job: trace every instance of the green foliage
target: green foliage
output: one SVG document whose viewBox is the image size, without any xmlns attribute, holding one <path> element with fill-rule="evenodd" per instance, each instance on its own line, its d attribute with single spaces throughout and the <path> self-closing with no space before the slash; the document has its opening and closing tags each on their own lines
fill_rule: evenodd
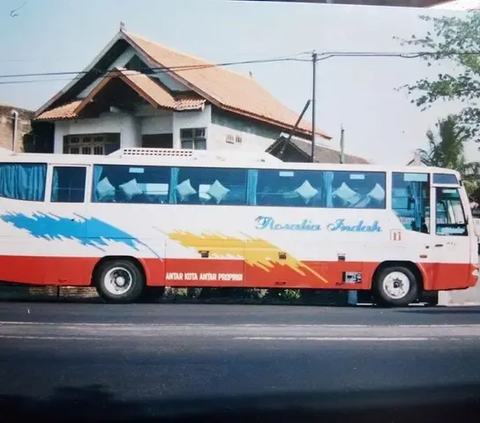
<svg viewBox="0 0 480 423">
<path fill-rule="evenodd" d="M 446 119 L 440 120 L 436 123 L 437 132 L 435 135 L 433 131 L 429 130 L 426 135 L 428 139 L 429 146 L 428 150 L 419 150 L 422 163 L 428 166 L 435 166 L 453 169 L 461 173 L 467 191 L 470 195 L 479 185 L 480 179 L 479 171 L 480 167 L 480 162 L 467 162 L 465 155 L 464 148 L 465 142 L 469 142 L 470 134 L 463 124 L 459 123 L 459 118 L 450 114 Z"/>
<path fill-rule="evenodd" d="M 263 297 L 265 293 L 264 290 L 259 289 L 229 288 L 202 288 L 200 293 L 196 297 L 200 299 L 224 299 L 228 298 L 233 299 L 259 299 Z"/>
<path fill-rule="evenodd" d="M 291 301 L 297 300 L 300 299 L 301 293 L 300 295 L 300 290 L 296 289 L 269 289 L 265 297 L 270 300 Z"/>
<path fill-rule="evenodd" d="M 423 53 L 419 56 L 430 66 L 446 61 L 456 63 L 456 70 L 454 74 L 439 73 L 435 79 L 424 78 L 417 81 L 413 84 L 404 86 L 410 94 L 415 96 L 411 101 L 424 110 L 439 100 L 452 101 L 460 101 L 465 105 L 458 117 L 459 122 L 465 124 L 465 129 L 471 135 L 478 135 L 480 130 L 480 14 L 477 10 L 468 13 L 465 19 L 454 17 L 439 17 L 421 16 L 422 20 L 433 23 L 433 29 L 422 36 L 413 35 L 409 40 L 400 40 L 402 44 L 416 47 Z"/>
</svg>

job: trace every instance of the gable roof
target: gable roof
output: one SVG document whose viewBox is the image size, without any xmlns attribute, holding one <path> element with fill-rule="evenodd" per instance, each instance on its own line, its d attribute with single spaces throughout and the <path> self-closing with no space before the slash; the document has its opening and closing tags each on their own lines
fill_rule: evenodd
<svg viewBox="0 0 480 423">
<path fill-rule="evenodd" d="M 276 156 L 284 147 L 289 146 L 301 154 L 305 159 L 305 161 L 311 161 L 311 142 L 305 141 L 296 137 L 292 137 L 289 143 L 288 137 L 282 134 L 271 146 L 267 148 L 266 152 L 270 153 Z M 314 150 L 314 159 L 315 163 L 340 163 L 340 151 L 325 147 L 326 146 L 315 145 Z M 354 155 L 344 154 L 345 164 L 371 164 L 370 160 Z"/>
<path fill-rule="evenodd" d="M 165 88 L 161 85 L 142 73 L 128 70 L 115 68 L 93 89 L 89 95 L 82 100 L 76 100 L 46 111 L 37 116 L 36 120 L 53 120 L 77 118 L 81 112 L 109 82 L 115 79 L 121 80 L 155 108 L 169 109 L 178 111 L 187 110 L 202 110 L 206 101 L 196 94 L 185 94 L 174 96 Z"/>
<path fill-rule="evenodd" d="M 121 30 L 107 46 L 104 50 L 87 68 L 83 73 L 85 75 L 93 70 L 96 64 L 107 52 L 107 47 L 112 47 L 118 40 L 124 40 L 134 48 L 147 62 L 148 66 L 153 68 L 168 69 L 169 75 L 189 88 L 211 103 L 220 108 L 286 129 L 290 129 L 296 122 L 299 115 L 282 104 L 253 79 L 231 71 L 223 67 L 213 65 L 205 61 L 173 50 L 135 34 Z M 66 103 L 75 99 L 65 98 L 65 102 L 59 101 L 83 76 L 79 76 L 37 111 L 37 116 L 49 109 L 54 102 Z M 306 135 L 311 135 L 311 124 L 303 119 L 299 124 L 296 132 Z M 316 131 L 317 135 L 330 140 L 330 136 L 321 131 Z"/>
</svg>

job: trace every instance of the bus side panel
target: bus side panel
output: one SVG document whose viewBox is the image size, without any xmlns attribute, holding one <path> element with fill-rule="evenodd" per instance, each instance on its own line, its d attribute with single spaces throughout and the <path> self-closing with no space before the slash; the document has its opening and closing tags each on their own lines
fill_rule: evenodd
<svg viewBox="0 0 480 423">
<path fill-rule="evenodd" d="M 204 286 L 233 287 L 242 287 L 244 283 L 244 273 L 245 263 L 243 259 L 245 247 L 245 242 L 240 239 L 231 238 L 214 234 L 195 234 L 188 232 L 172 232 L 166 248 L 166 272 L 165 276 L 166 284 L 170 286 L 187 286 L 200 287 Z"/>
<path fill-rule="evenodd" d="M 424 289 L 428 291 L 436 291 L 447 290 L 464 289 L 475 286 L 479 277 L 472 273 L 477 269 L 470 263 L 422 263 L 421 265 L 425 271 L 424 278 Z"/>
<path fill-rule="evenodd" d="M 31 256 L 8 256 L 0 255 L 1 280 L 18 283 L 38 285 L 67 285 L 86 286 L 90 285 L 92 271 L 99 258 L 79 257 Z"/>
<path fill-rule="evenodd" d="M 296 261 L 292 260 L 288 263 L 288 257 L 285 262 L 269 263 L 263 266 L 257 266 L 251 262 L 246 262 L 246 287 L 267 288 L 289 288 L 334 289 L 369 289 L 370 285 L 370 273 L 373 273 L 378 264 L 374 263 L 353 262 L 339 261 Z M 344 272 L 360 273 L 361 279 L 356 283 L 344 283 Z"/>
</svg>

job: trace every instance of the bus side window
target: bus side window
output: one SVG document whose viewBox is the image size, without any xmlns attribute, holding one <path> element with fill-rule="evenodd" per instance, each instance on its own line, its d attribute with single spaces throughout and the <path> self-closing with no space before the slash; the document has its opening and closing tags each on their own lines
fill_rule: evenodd
<svg viewBox="0 0 480 423">
<path fill-rule="evenodd" d="M 322 202 L 323 184 L 322 171 L 298 170 L 276 170 L 266 169 L 264 170 L 253 170 L 257 175 L 255 184 L 256 186 L 252 205 L 283 207 L 321 207 Z"/>
<path fill-rule="evenodd" d="M 430 186 L 428 173 L 413 173 L 393 172 L 392 177 L 392 208 L 406 229 L 417 232 L 426 233 L 430 233 L 429 220 Z"/>
<path fill-rule="evenodd" d="M 175 169 L 172 185 L 172 194 L 170 199 L 170 203 L 179 204 L 216 205 L 246 205 L 247 183 L 247 173 L 246 169 L 180 167 Z"/>
<path fill-rule="evenodd" d="M 450 188 L 438 187 L 436 190 L 436 207 L 437 211 L 436 216 L 436 235 L 459 235 L 463 236 L 468 235 L 467 226 L 466 222 L 467 222 L 460 195 L 458 188 Z"/>
<path fill-rule="evenodd" d="M 386 174 L 383 172 L 371 172 L 333 171 L 333 179 L 331 183 L 331 196 L 332 198 L 331 205 L 326 205 L 334 208 L 349 208 L 372 209 L 385 209 L 386 201 Z"/>
<path fill-rule="evenodd" d="M 86 168 L 80 167 L 56 166 L 53 170 L 52 189 L 51 202 L 70 203 L 80 203 L 84 202 L 85 198 Z"/>
<path fill-rule="evenodd" d="M 153 166 L 123 165 L 95 165 L 93 171 L 92 198 L 92 202 L 97 203 L 120 203 L 143 204 L 167 204 L 169 195 L 172 169 L 168 167 Z"/>
<path fill-rule="evenodd" d="M 44 202 L 45 197 L 45 192 L 47 165 L 43 163 L 0 163 L 0 197 L 17 200 Z"/>
</svg>

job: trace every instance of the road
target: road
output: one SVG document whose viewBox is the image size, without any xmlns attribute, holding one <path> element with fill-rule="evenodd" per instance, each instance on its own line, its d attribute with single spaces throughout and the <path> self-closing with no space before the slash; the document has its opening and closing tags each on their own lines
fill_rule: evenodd
<svg viewBox="0 0 480 423">
<path fill-rule="evenodd" d="M 156 401 L 172 405 L 176 400 L 278 394 L 301 395 L 375 391 L 382 392 L 397 389 L 448 387 L 480 384 L 480 307 L 462 308 L 417 308 L 384 310 L 371 307 L 344 308 L 232 305 L 116 305 L 61 303 L 0 303 L 0 409 L 7 395 L 9 403 L 21 404 L 22 409 L 56 401 L 77 404 L 87 401 L 115 404 Z"/>
</svg>

